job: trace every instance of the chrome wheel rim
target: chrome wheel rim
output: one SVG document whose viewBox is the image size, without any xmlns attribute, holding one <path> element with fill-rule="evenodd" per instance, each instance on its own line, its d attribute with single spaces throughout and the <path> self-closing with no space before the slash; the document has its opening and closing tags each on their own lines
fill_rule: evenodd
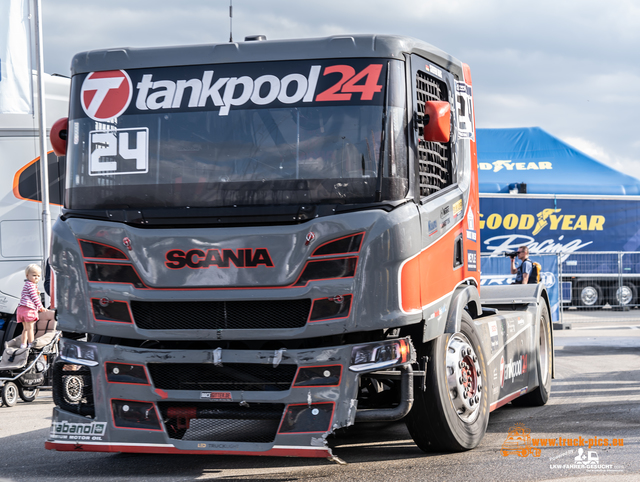
<svg viewBox="0 0 640 482">
<path fill-rule="evenodd" d="M 482 377 L 483 375 L 477 355 L 467 337 L 461 333 L 456 333 L 450 337 L 447 347 L 446 357 L 447 379 L 450 399 L 459 419 L 466 423 L 472 423 L 479 417 L 483 388 Z"/>
<path fill-rule="evenodd" d="M 581 300 L 584 305 L 589 306 L 595 305 L 598 299 L 598 294 L 596 289 L 592 286 L 587 286 L 582 289 L 581 294 Z"/>
<path fill-rule="evenodd" d="M 616 291 L 616 299 L 619 305 L 627 305 L 631 303 L 633 296 L 633 292 L 629 286 L 620 286 Z"/>
</svg>

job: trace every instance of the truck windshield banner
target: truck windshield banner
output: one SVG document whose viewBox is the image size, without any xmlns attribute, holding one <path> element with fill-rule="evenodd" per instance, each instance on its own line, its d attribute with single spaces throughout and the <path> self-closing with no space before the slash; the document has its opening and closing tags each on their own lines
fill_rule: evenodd
<svg viewBox="0 0 640 482">
<path fill-rule="evenodd" d="M 111 121 L 122 115 L 203 111 L 217 111 L 220 116 L 227 116 L 231 110 L 239 109 L 274 108 L 303 106 L 340 105 L 382 105 L 384 101 L 384 86 L 386 82 L 388 61 L 384 59 L 334 59 L 326 60 L 204 65 L 132 70 L 125 71 L 121 70 L 94 72 L 74 77 L 72 98 L 80 100 L 72 103 L 72 118 L 88 117 L 99 122 Z"/>
<path fill-rule="evenodd" d="M 482 252 L 497 255 L 507 252 L 516 251 L 519 246 L 527 245 L 531 254 L 558 253 L 570 253 L 584 251 L 637 251 L 640 247 L 640 231 L 637 221 L 640 217 L 640 202 L 630 200 L 562 199 L 535 199 L 513 196 L 501 198 L 480 198 L 480 223 L 482 246 Z"/>
</svg>

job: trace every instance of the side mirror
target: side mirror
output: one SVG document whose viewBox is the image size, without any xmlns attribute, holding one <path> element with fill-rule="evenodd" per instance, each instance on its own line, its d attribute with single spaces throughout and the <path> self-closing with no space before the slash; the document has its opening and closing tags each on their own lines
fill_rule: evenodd
<svg viewBox="0 0 640 482">
<path fill-rule="evenodd" d="M 450 126 L 451 112 L 450 103 L 443 101 L 427 101 L 425 104 L 425 111 L 423 119 L 424 126 L 423 131 L 423 136 L 425 141 L 448 142 L 450 138 Z"/>
<path fill-rule="evenodd" d="M 52 126 L 50 132 L 50 141 L 54 152 L 58 157 L 66 155 L 67 144 L 68 122 L 68 118 L 67 117 L 57 120 Z"/>
</svg>

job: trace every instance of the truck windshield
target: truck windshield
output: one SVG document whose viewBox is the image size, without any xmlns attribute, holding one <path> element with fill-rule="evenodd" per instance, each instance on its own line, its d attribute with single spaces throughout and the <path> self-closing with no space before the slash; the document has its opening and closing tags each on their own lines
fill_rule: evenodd
<svg viewBox="0 0 640 482">
<path fill-rule="evenodd" d="M 65 208 L 74 209 L 179 208 L 373 202 L 381 186 L 386 200 L 403 198 L 408 187 L 404 108 L 404 64 L 384 59 L 334 59 L 330 61 L 273 62 L 262 64 L 236 64 L 103 72 L 73 77 Z M 125 103 L 126 90 L 117 95 L 113 86 L 119 82 L 131 91 Z M 377 180 L 381 171 L 385 179 Z"/>
</svg>

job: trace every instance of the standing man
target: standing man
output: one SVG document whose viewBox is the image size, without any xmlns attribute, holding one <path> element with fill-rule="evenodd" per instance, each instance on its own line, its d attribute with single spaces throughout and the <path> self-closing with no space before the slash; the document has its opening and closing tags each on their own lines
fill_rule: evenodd
<svg viewBox="0 0 640 482">
<path fill-rule="evenodd" d="M 511 274 L 516 274 L 516 278 L 514 284 L 529 284 L 529 278 L 532 272 L 533 268 L 533 263 L 528 259 L 529 251 L 527 246 L 522 246 L 518 248 L 517 255 L 518 259 L 522 262 L 520 264 L 516 269 L 515 262 L 515 257 L 511 257 Z"/>
</svg>

